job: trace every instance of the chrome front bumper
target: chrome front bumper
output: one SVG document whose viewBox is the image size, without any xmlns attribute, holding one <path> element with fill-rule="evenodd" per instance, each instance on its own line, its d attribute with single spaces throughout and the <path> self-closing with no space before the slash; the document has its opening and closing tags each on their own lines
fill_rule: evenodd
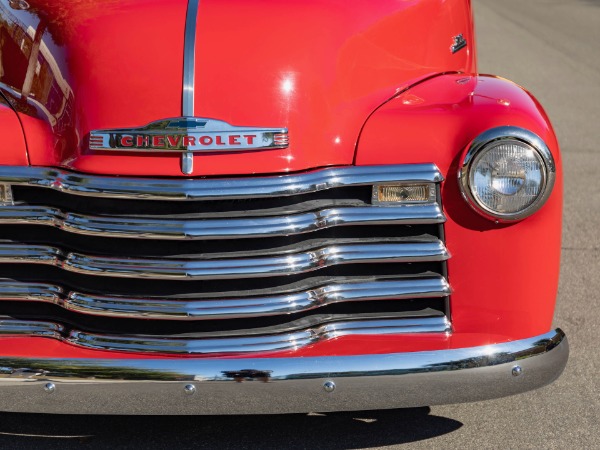
<svg viewBox="0 0 600 450">
<path fill-rule="evenodd" d="M 560 376 L 567 362 L 569 351 L 567 339 L 561 329 L 540 336 L 496 345 L 450 350 L 390 354 L 330 357 L 227 359 L 44 359 L 0 357 L 0 411 L 84 414 L 256 414 L 340 411 L 411 407 L 485 400 L 520 393 L 547 385 Z"/>
</svg>

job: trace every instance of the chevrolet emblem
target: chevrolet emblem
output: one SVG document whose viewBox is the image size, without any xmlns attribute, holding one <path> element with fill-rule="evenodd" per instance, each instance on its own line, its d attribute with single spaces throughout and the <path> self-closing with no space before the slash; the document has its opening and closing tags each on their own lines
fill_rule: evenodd
<svg viewBox="0 0 600 450">
<path fill-rule="evenodd" d="M 180 117 L 156 121 L 142 127 L 117 129 L 95 130 L 90 132 L 89 149 L 96 150 L 153 153 L 163 153 L 176 152 L 181 153 L 181 165 L 183 173 L 188 174 L 193 171 L 193 153 L 249 151 L 284 148 L 288 147 L 288 129 L 282 128 L 236 127 L 219 120 L 193 117 Z"/>
</svg>

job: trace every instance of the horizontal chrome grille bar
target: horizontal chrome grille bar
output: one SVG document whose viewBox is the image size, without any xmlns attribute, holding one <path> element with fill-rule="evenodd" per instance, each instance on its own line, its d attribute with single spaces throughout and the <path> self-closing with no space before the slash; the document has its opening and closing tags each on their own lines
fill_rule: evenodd
<svg viewBox="0 0 600 450">
<path fill-rule="evenodd" d="M 105 296 L 75 292 L 64 292 L 61 287 L 48 284 L 36 283 L 0 282 L 0 301 L 39 301 L 58 305 L 68 310 L 85 314 L 108 317 L 141 318 L 160 320 L 190 320 L 229 319 L 289 314 L 307 311 L 331 304 L 362 301 L 444 297 L 450 295 L 450 287 L 442 276 L 426 278 L 403 278 L 390 280 L 353 282 L 349 281 L 332 282 L 319 286 L 314 286 L 302 291 L 258 297 L 246 297 L 211 299 L 136 298 L 117 296 Z"/>
<path fill-rule="evenodd" d="M 37 336 L 54 338 L 82 347 L 114 351 L 148 353 L 189 354 L 237 353 L 294 350 L 319 342 L 350 335 L 370 335 L 414 333 L 444 333 L 450 331 L 450 324 L 444 315 L 407 318 L 381 318 L 349 320 L 337 320 L 328 316 L 312 316 L 312 322 L 308 326 L 290 330 L 283 333 L 271 333 L 265 329 L 256 329 L 249 333 L 238 336 L 210 337 L 158 337 L 143 335 L 104 335 L 74 330 L 66 333 L 61 325 L 51 322 L 8 320 L 0 320 L 0 335 Z"/>
<path fill-rule="evenodd" d="M 34 336 L 49 337 L 61 339 L 65 331 L 64 326 L 53 322 L 35 321 L 7 320 L 0 320 L 0 335 L 19 336 L 25 335 L 28 336 Z"/>
<path fill-rule="evenodd" d="M 392 243 L 354 244 L 343 244 L 314 248 L 306 251 L 281 255 L 250 258 L 194 259 L 123 258 L 85 255 L 77 253 L 65 253 L 56 247 L 36 245 L 8 244 L 0 244 L 0 263 L 24 263 L 52 265 L 68 271 L 90 275 L 129 278 L 174 279 L 184 280 L 264 277 L 305 273 L 336 265 L 358 263 L 390 263 L 446 261 L 449 255 L 443 243 L 437 239 L 431 241 Z"/>
<path fill-rule="evenodd" d="M 433 224 L 445 222 L 445 217 L 438 204 L 416 204 L 397 207 L 346 207 L 328 208 L 312 212 L 283 216 L 230 219 L 204 219 L 198 220 L 178 219 L 140 218 L 101 216 L 94 216 L 65 212 L 53 207 L 20 205 L 8 206 L 0 206 L 0 225 L 38 225 L 53 226 L 68 232 L 85 235 L 142 239 L 163 239 L 174 240 L 199 239 L 246 238 L 295 235 L 338 226 L 354 225 Z"/>
<path fill-rule="evenodd" d="M 0 166 L 0 183 L 15 185 L 40 187 L 77 195 L 110 198 L 153 200 L 205 200 L 259 198 L 289 196 L 321 191 L 338 187 L 368 185 L 376 183 L 397 182 L 441 182 L 444 178 L 434 164 L 410 164 L 406 165 L 358 166 L 328 168 L 315 170 L 299 174 L 239 178 L 201 179 L 159 179 L 99 176 L 77 173 L 58 169 L 22 166 Z"/>
</svg>

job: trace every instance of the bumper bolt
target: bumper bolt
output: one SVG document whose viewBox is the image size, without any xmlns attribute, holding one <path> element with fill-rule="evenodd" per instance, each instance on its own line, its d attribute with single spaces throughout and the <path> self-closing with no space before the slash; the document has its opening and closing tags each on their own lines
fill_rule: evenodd
<svg viewBox="0 0 600 450">
<path fill-rule="evenodd" d="M 522 367 L 517 365 L 512 368 L 512 375 L 515 377 L 517 377 L 521 375 L 523 371 Z"/>
<path fill-rule="evenodd" d="M 329 393 L 333 392 L 335 390 L 336 386 L 334 382 L 332 381 L 326 381 L 323 385 L 324 390 Z"/>
<path fill-rule="evenodd" d="M 56 388 L 55 384 L 53 383 L 46 383 L 44 386 L 44 391 L 50 394 L 55 392 Z"/>
<path fill-rule="evenodd" d="M 185 394 L 190 395 L 191 395 L 195 394 L 196 390 L 196 388 L 194 385 L 190 384 L 189 384 L 185 386 L 184 389 Z"/>
</svg>

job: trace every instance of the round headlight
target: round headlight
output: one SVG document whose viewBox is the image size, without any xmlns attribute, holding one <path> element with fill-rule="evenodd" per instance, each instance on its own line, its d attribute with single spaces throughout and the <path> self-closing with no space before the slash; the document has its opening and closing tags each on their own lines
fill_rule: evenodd
<svg viewBox="0 0 600 450">
<path fill-rule="evenodd" d="M 542 206 L 550 194 L 554 183 L 555 173 L 555 164 L 548 147 L 537 135 L 524 129 L 512 127 L 502 127 L 489 130 L 474 140 L 469 149 L 459 172 L 459 179 L 462 192 L 466 200 L 476 211 L 489 219 L 497 221 L 512 221 L 522 219 L 532 214 Z"/>
</svg>

